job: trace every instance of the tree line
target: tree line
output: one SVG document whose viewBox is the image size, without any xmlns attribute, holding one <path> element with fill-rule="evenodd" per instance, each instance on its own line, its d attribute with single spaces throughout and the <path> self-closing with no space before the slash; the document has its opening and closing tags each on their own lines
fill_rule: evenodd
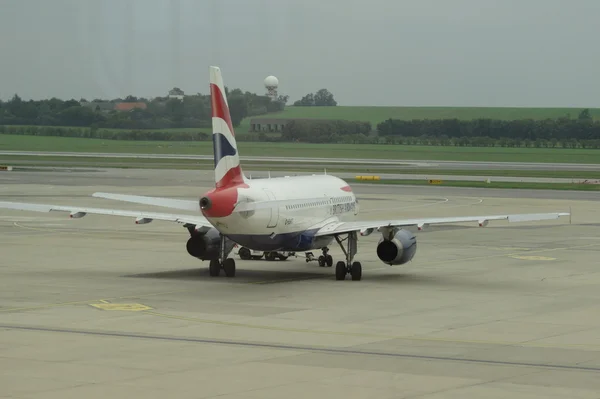
<svg viewBox="0 0 600 399">
<path fill-rule="evenodd" d="M 88 138 L 109 140 L 156 141 L 207 141 L 212 140 L 212 135 L 204 132 L 176 131 L 124 130 L 100 129 L 96 128 L 76 127 L 44 126 L 17 126 L 13 125 L 9 126 L 0 125 L 0 134 L 38 136 L 66 137 L 79 138 Z"/>
<path fill-rule="evenodd" d="M 71 127 L 109 128 L 139 130 L 146 129 L 195 128 L 207 128 L 211 126 L 211 102 L 210 95 L 197 94 L 185 96 L 181 99 L 166 97 L 157 97 L 150 100 L 131 96 L 121 99 L 104 100 L 96 99 L 89 101 L 82 99 L 78 101 L 53 98 L 46 100 L 33 100 L 25 101 L 16 94 L 7 102 L 0 101 L 0 125 L 66 126 Z M 233 126 L 238 126 L 245 117 L 260 115 L 284 110 L 289 97 L 281 94 L 277 99 L 237 89 L 226 89 Z"/>
<path fill-rule="evenodd" d="M 293 142 L 347 144 L 416 145 L 474 147 L 515 147 L 538 148 L 585 148 L 596 149 L 600 148 L 600 138 L 578 139 L 572 137 L 544 139 L 538 138 L 534 140 L 527 138 L 500 138 L 496 139 L 484 136 L 473 136 L 449 137 L 443 134 L 436 136 L 404 136 L 396 135 L 382 136 L 370 131 L 370 124 L 366 122 L 334 121 L 295 121 L 288 124 L 289 128 L 281 135 L 266 134 L 265 132 L 240 134 L 235 138 L 239 141 L 270 142 Z M 112 140 L 175 141 L 208 141 L 213 139 L 210 133 L 172 130 L 159 131 L 139 130 L 115 130 L 91 128 L 38 126 L 6 126 L 0 125 L 0 134 L 46 136 L 89 138 Z"/>
<path fill-rule="evenodd" d="M 254 140 L 271 141 L 325 143 L 386 144 L 450 146 L 489 147 L 566 148 L 600 148 L 600 121 L 593 121 L 588 110 L 583 110 L 577 119 L 563 118 L 539 120 L 505 120 L 483 119 L 469 120 L 447 119 L 415 120 L 409 121 L 389 119 L 377 125 L 376 131 L 372 131 L 370 122 L 354 121 L 303 120 L 292 120 L 285 125 L 280 138 L 258 135 Z"/>
<path fill-rule="evenodd" d="M 492 140 L 528 140 L 533 142 L 542 140 L 547 141 L 557 140 L 557 141 L 573 139 L 578 140 L 593 140 L 600 139 L 600 121 L 594 121 L 590 115 L 589 110 L 583 109 L 576 119 L 565 117 L 554 119 L 535 120 L 531 119 L 513 120 L 479 119 L 471 120 L 445 119 L 419 120 L 409 120 L 389 119 L 377 124 L 377 131 L 380 137 L 442 137 L 448 139 L 483 137 L 487 137 Z"/>
</svg>

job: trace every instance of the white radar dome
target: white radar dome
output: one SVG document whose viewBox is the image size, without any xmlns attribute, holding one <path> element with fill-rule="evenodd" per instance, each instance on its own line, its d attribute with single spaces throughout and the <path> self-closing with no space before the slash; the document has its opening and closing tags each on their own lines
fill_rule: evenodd
<svg viewBox="0 0 600 399">
<path fill-rule="evenodd" d="M 278 85 L 278 79 L 274 76 L 267 76 L 269 77 L 265 78 L 264 83 L 265 87 L 277 87 Z"/>
</svg>

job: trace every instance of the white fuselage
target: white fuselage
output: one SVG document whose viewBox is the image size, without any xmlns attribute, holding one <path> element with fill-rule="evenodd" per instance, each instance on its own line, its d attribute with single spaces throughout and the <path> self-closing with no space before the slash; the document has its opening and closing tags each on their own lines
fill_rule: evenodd
<svg viewBox="0 0 600 399">
<path fill-rule="evenodd" d="M 303 251 L 325 247 L 332 241 L 332 237 L 315 238 L 314 233 L 324 225 L 333 221 L 354 221 L 359 212 L 357 200 L 347 183 L 342 179 L 329 175 L 313 175 L 247 180 L 247 187 L 237 187 L 237 202 L 285 201 L 278 205 L 256 210 L 237 212 L 221 217 L 206 217 L 220 232 L 240 245 L 256 250 L 268 251 L 273 250 Z"/>
</svg>

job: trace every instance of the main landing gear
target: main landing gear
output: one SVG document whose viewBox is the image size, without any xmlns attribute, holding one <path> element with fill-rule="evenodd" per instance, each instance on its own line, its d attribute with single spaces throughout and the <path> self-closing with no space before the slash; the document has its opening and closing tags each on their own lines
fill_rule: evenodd
<svg viewBox="0 0 600 399">
<path fill-rule="evenodd" d="M 211 277 L 216 277 L 220 275 L 221 268 L 223 269 L 226 276 L 229 277 L 234 277 L 236 272 L 236 267 L 234 258 L 227 258 L 228 254 L 226 250 L 226 239 L 224 235 L 220 235 L 220 245 L 219 258 L 210 260 L 209 267 L 209 273 Z"/>
<path fill-rule="evenodd" d="M 342 261 L 337 261 L 335 272 L 336 280 L 344 280 L 347 274 L 351 275 L 352 280 L 357 281 L 361 280 L 362 274 L 362 266 L 360 262 L 353 261 L 354 257 L 357 252 L 357 231 L 348 232 L 348 237 L 343 240 L 339 238 L 339 235 L 335 235 L 336 240 L 340 246 L 346 257 L 346 262 Z M 347 241 L 346 249 L 342 241 Z"/>
<path fill-rule="evenodd" d="M 352 280 L 357 281 L 361 280 L 362 276 L 362 266 L 360 262 L 353 261 L 354 257 L 357 252 L 357 243 L 358 239 L 357 232 L 349 232 L 347 238 L 343 239 L 340 239 L 339 235 L 335 235 L 335 238 L 344 253 L 346 258 L 346 262 L 342 261 L 337 261 L 335 271 L 336 280 L 345 280 L 347 274 L 351 275 Z M 332 267 L 333 263 L 332 256 L 328 253 L 329 249 L 325 246 L 322 250 L 323 254 L 316 259 L 315 258 L 312 252 L 306 252 L 306 262 L 317 260 L 320 267 Z M 347 245 L 344 245 L 343 241 L 347 241 Z"/>
</svg>

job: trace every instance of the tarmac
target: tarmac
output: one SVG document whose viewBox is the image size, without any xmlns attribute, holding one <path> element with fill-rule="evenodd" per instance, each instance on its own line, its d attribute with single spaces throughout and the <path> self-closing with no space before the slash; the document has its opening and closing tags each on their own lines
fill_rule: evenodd
<svg viewBox="0 0 600 399">
<path fill-rule="evenodd" d="M 337 176 L 354 183 L 364 184 L 365 181 L 360 181 L 355 178 L 360 175 L 376 175 L 382 180 L 437 180 L 448 181 L 453 180 L 457 181 L 498 182 L 541 183 L 600 184 L 600 179 L 524 177 L 507 176 L 457 175 L 419 174 L 387 173 L 366 173 L 332 172 Z M 87 177 L 87 172 L 96 172 L 96 178 L 103 179 L 122 179 L 123 177 L 116 168 L 105 168 L 93 166 L 68 167 L 30 166 L 15 166 L 11 172 L 1 172 L 5 175 L 4 182 L 20 181 L 19 173 L 26 173 L 31 176 L 30 171 L 41 172 L 31 178 L 41 181 L 48 176 L 53 176 L 53 171 L 61 174 L 65 172 L 69 173 L 84 184 Z M 261 178 L 303 175 L 314 173 L 329 173 L 326 168 L 321 172 L 305 172 L 278 170 L 269 171 L 245 169 L 245 173 L 252 178 Z M 201 183 L 211 184 L 213 170 L 192 170 L 179 170 L 177 174 L 183 179 L 198 183 L 197 177 L 202 177 Z M 127 170 L 136 170 L 136 179 L 149 179 L 156 173 L 157 169 L 140 168 Z M 77 171 L 85 171 L 84 175 Z"/>
<path fill-rule="evenodd" d="M 225 398 L 519 398 L 600 398 L 600 210 L 597 193 L 362 185 L 352 184 L 361 204 L 361 218 L 375 218 L 563 211 L 572 208 L 572 219 L 522 223 L 492 222 L 484 228 L 459 225 L 418 233 L 418 253 L 409 265 L 388 267 L 375 257 L 376 234 L 360 239 L 357 259 L 363 263 L 363 281 L 335 281 L 333 268 L 322 268 L 299 257 L 281 261 L 237 261 L 236 278 L 210 278 L 205 264 L 189 256 L 185 250 L 187 231 L 179 225 L 163 222 L 135 226 L 133 219 L 90 215 L 73 221 L 64 213 L 30 213 L 0 209 L 0 398 Z M 98 191 L 197 199 L 211 184 L 210 175 L 202 171 L 86 170 L 13 172 L 0 174 L 0 200 L 136 209 L 165 210 L 88 197 Z M 334 261 L 342 256 L 339 247 L 330 247 Z"/>
<path fill-rule="evenodd" d="M 534 170 L 557 171 L 600 171 L 600 164 L 562 163 L 514 162 L 457 161 L 422 160 L 404 159 L 378 159 L 344 158 L 286 157 L 240 156 L 241 161 L 255 161 L 267 164 L 275 164 L 279 170 L 284 165 L 318 165 L 353 164 L 373 166 L 395 169 L 402 168 L 431 168 L 433 173 L 436 169 L 491 170 Z M 15 151 L 1 150 L 0 155 L 46 157 L 112 158 L 137 159 L 157 159 L 178 160 L 182 159 L 212 161 L 214 155 L 164 154 L 122 153 L 78 152 L 23 151 Z"/>
</svg>

